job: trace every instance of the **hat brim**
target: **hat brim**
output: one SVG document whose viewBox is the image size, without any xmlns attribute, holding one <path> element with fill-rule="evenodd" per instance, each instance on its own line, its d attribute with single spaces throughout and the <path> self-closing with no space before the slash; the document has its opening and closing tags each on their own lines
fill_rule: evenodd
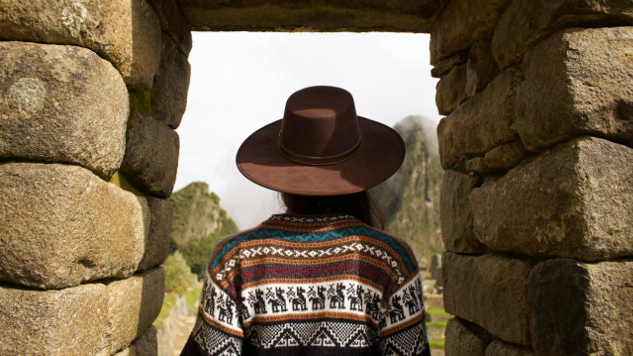
<svg viewBox="0 0 633 356">
<path fill-rule="evenodd" d="M 377 185 L 386 180 L 398 170 L 405 158 L 406 148 L 401 136 L 393 129 L 381 123 L 359 117 L 359 125 L 362 139 L 359 151 L 352 157 L 346 161 L 330 165 L 319 166 L 305 165 L 291 161 L 281 154 L 278 147 L 278 136 L 281 129 L 282 120 L 276 121 L 261 128 L 252 134 L 243 142 L 236 155 L 236 163 L 239 170 L 246 178 L 261 186 L 277 191 L 301 195 L 316 196 L 342 195 L 361 192 Z"/>
</svg>

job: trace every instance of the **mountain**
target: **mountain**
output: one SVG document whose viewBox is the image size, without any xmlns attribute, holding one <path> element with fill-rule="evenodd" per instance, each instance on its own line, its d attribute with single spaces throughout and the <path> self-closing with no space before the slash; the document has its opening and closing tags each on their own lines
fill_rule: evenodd
<svg viewBox="0 0 633 356">
<path fill-rule="evenodd" d="M 403 137 L 407 151 L 403 165 L 391 178 L 373 189 L 374 194 L 384 213 L 387 223 L 386 229 L 389 233 L 402 237 L 410 244 L 421 268 L 426 267 L 432 254 L 441 253 L 443 249 L 440 226 L 439 205 L 440 189 L 443 172 L 439 160 L 436 132 L 436 123 L 420 116 L 408 116 L 394 125 L 394 129 Z"/>
<path fill-rule="evenodd" d="M 220 198 L 214 193 L 209 191 L 209 184 L 202 182 L 194 182 L 174 193 L 169 199 L 173 209 L 173 218 L 171 234 L 171 250 L 179 250 L 191 268 L 192 272 L 202 278 L 208 260 L 217 242 L 227 236 L 237 232 L 238 228 L 234 222 L 220 206 Z"/>
</svg>

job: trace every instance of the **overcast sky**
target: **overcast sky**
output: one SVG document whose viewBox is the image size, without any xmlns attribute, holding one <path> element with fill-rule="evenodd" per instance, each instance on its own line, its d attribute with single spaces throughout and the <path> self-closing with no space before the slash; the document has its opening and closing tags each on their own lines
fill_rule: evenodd
<svg viewBox="0 0 633 356">
<path fill-rule="evenodd" d="M 431 77 L 428 52 L 429 36 L 424 34 L 363 33 L 295 33 L 195 32 L 193 36 L 193 47 L 189 59 L 192 69 L 187 108 L 181 124 L 177 131 L 180 137 L 180 156 L 175 191 L 194 181 L 205 181 L 221 199 L 221 205 L 235 221 L 240 229 L 250 228 L 280 209 L 276 194 L 245 179 L 236 168 L 234 162 L 236 151 L 245 138 L 259 128 L 282 117 L 286 100 L 294 92 L 305 87 L 320 85 L 338 86 L 352 92 L 358 114 L 391 126 L 408 115 L 422 115 L 434 121 L 440 121 L 434 102 L 436 79 Z"/>
</svg>

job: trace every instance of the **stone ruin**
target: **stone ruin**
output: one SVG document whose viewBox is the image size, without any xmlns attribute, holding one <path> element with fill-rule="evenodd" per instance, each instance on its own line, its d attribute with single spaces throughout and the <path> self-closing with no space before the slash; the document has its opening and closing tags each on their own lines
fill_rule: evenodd
<svg viewBox="0 0 633 356">
<path fill-rule="evenodd" d="M 0 281 L 0 355 L 156 355 L 156 329 L 150 326 L 160 310 L 164 287 L 163 263 L 167 251 L 172 209 L 165 199 L 171 194 L 177 169 L 179 142 L 176 130 L 185 110 L 190 71 L 187 58 L 192 46 L 191 31 L 381 31 L 431 33 L 432 76 L 438 77 L 436 103 L 443 118 L 437 130 L 444 174 L 441 203 L 443 237 L 446 249 L 441 262 L 445 309 L 456 316 L 447 323 L 445 354 L 449 355 L 633 355 L 633 74 L 633 26 L 633 2 L 626 0 L 403 0 L 396 2 L 370 0 L 258 1 L 252 0 L 0 0 Z"/>
</svg>

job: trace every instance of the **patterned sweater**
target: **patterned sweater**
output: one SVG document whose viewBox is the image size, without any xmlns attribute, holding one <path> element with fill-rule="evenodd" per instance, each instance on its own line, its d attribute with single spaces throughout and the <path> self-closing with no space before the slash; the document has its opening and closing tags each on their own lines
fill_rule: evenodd
<svg viewBox="0 0 633 356">
<path fill-rule="evenodd" d="M 181 355 L 274 355 L 278 356 L 295 355 L 430 355 L 424 327 L 424 307 L 422 295 L 422 285 L 416 260 L 409 246 L 403 240 L 371 227 L 349 215 L 319 216 L 284 215 L 274 215 L 256 228 L 230 236 L 218 243 L 209 261 L 196 324 Z"/>
</svg>

